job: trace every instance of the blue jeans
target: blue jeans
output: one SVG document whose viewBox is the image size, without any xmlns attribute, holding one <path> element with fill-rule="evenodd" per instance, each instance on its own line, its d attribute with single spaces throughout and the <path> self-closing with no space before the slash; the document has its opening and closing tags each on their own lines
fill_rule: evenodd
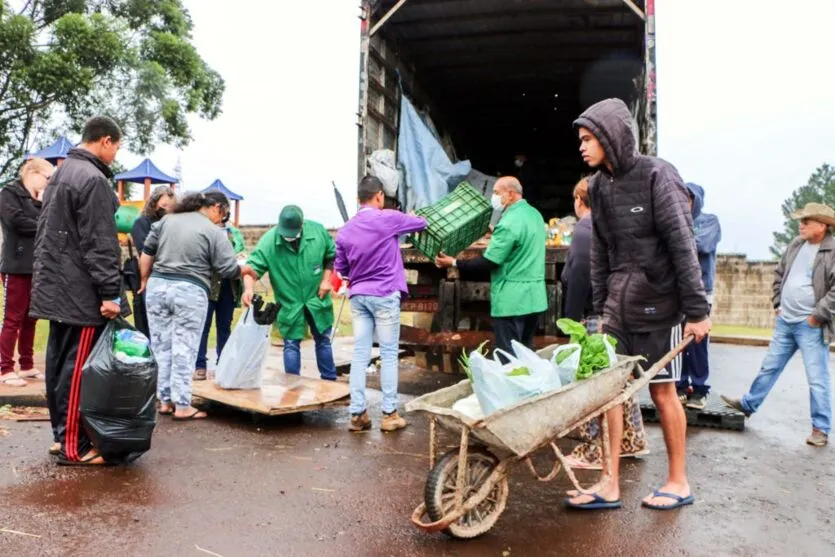
<svg viewBox="0 0 835 557">
<path fill-rule="evenodd" d="M 314 320 L 306 309 L 304 315 L 314 339 L 317 364 L 321 379 L 335 381 L 337 377 L 336 368 L 334 361 L 332 347 L 330 340 L 331 327 L 321 333 L 317 330 Z M 285 373 L 299 375 L 301 370 L 301 339 L 284 339 L 283 357 Z"/>
<path fill-rule="evenodd" d="M 231 333 L 231 327 L 235 309 L 235 299 L 231 280 L 223 280 L 217 302 L 209 300 L 207 315 L 199 346 L 195 369 L 207 369 L 207 362 L 208 340 L 214 315 L 216 323 L 216 351 L 218 361 Z"/>
<path fill-rule="evenodd" d="M 790 359 L 799 349 L 802 355 L 809 385 L 812 427 L 828 434 L 831 430 L 832 411 L 831 404 L 831 383 L 828 366 L 829 350 L 824 338 L 823 329 L 810 326 L 806 321 L 798 323 L 788 323 L 782 317 L 778 317 L 773 337 L 759 373 L 748 392 L 742 399 L 742 405 L 745 410 L 752 413 L 758 409 L 774 385 Z"/>
<path fill-rule="evenodd" d="M 377 333 L 382 362 L 380 380 L 383 395 L 382 408 L 383 413 L 392 413 L 398 409 L 398 361 L 400 326 L 400 292 L 384 297 L 357 295 L 350 298 L 355 346 L 350 371 L 350 412 L 358 415 L 367 409 L 365 393 L 366 387 L 366 370 L 370 362 L 374 333 Z"/>
</svg>

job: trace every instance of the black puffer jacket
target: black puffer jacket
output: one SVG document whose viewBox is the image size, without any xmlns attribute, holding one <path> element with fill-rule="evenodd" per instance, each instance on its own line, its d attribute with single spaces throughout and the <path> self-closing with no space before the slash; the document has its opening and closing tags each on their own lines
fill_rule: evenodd
<svg viewBox="0 0 835 557">
<path fill-rule="evenodd" d="M 676 169 L 664 160 L 638 154 L 629 109 L 619 99 L 608 99 L 592 106 L 574 122 L 576 128 L 585 127 L 601 142 L 613 171 L 601 167 L 590 181 L 589 193 L 591 202 L 593 231 L 591 258 L 591 273 L 595 312 L 604 315 L 610 325 L 631 332 L 649 332 L 675 326 L 685 317 L 690 321 L 701 321 L 709 315 L 708 303 L 702 284 L 687 190 Z"/>
<path fill-rule="evenodd" d="M 80 326 L 99 326 L 107 321 L 99 312 L 102 301 L 118 299 L 121 291 L 120 252 L 114 215 L 119 206 L 108 179 L 112 175 L 108 167 L 88 151 L 76 148 L 71 150 L 62 166 L 56 171 L 44 194 L 43 205 L 36 236 L 31 317 Z"/>
<path fill-rule="evenodd" d="M 0 273 L 31 275 L 33 271 L 33 261 L 34 241 L 38 219 L 42 206 L 41 201 L 34 199 L 29 192 L 20 181 L 14 181 L 0 190 L 0 224 L 2 228 L 3 240 L 2 254 L 0 254 Z"/>
</svg>

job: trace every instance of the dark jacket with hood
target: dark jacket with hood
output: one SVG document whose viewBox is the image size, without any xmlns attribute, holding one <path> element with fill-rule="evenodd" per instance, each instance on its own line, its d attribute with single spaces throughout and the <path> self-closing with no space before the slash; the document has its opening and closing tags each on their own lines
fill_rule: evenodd
<svg viewBox="0 0 835 557">
<path fill-rule="evenodd" d="M 45 193 L 35 241 L 35 257 L 32 298 L 30 316 L 77 326 L 98 326 L 107 322 L 100 312 L 101 302 L 120 298 L 122 280 L 120 266 L 121 254 L 114 215 L 119 205 L 108 178 L 112 175 L 108 167 L 90 152 L 83 149 L 76 148 L 69 151 L 67 158 L 61 167 L 57 169 Z"/>
<path fill-rule="evenodd" d="M 704 205 L 704 191 L 702 187 L 693 183 L 686 184 L 693 202 L 692 213 L 694 224 L 694 232 L 703 285 L 707 294 L 711 295 L 714 289 L 717 245 L 721 240 L 721 229 L 719 221 L 715 215 L 702 212 Z"/>
<path fill-rule="evenodd" d="M 37 223 L 42 204 L 39 200 L 34 199 L 19 179 L 0 189 L 0 227 L 2 227 L 3 247 L 0 256 L 0 273 L 7 274 L 14 274 L 31 275 L 33 271 L 33 263 L 34 241 L 37 228 Z"/>
<path fill-rule="evenodd" d="M 594 313 L 590 272 L 590 257 L 592 234 L 592 225 L 591 216 L 579 220 L 575 226 L 572 239 L 561 278 L 564 285 L 565 299 L 563 311 L 563 316 L 576 321 L 581 321 L 586 317 Z"/>
<path fill-rule="evenodd" d="M 638 154 L 630 113 L 626 105 L 618 99 L 608 99 L 592 106 L 574 122 L 575 128 L 587 128 L 600 142 L 613 169 L 601 167 L 590 180 L 589 193 L 592 208 L 592 225 L 591 276 L 595 312 L 603 316 L 611 327 L 630 333 L 659 331 L 680 324 L 685 316 L 690 321 L 701 321 L 709 315 L 708 301 L 701 281 L 688 194 L 683 181 L 674 167 L 664 160 Z"/>
</svg>

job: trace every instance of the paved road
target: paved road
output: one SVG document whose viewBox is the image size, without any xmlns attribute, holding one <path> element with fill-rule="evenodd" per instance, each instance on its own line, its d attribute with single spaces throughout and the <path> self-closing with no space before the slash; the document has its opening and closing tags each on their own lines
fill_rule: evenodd
<svg viewBox="0 0 835 557">
<path fill-rule="evenodd" d="M 345 411 L 328 411 L 258 423 L 235 413 L 217 415 L 207 422 L 182 424 L 161 420 L 151 451 L 131 467 L 100 470 L 57 468 L 44 453 L 50 441 L 46 424 L 1 422 L 9 434 L 0 440 L 0 527 L 40 537 L 0 532 L 0 555 L 29 556 L 240 556 L 570 556 L 835 556 L 833 450 L 808 448 L 803 441 L 809 432 L 808 395 L 801 363 L 794 360 L 769 400 L 744 433 L 692 429 L 689 434 L 689 469 L 698 504 L 680 512 L 656 513 L 639 508 L 639 500 L 663 479 L 665 464 L 660 429 L 648 425 L 652 455 L 624 465 L 624 509 L 608 513 L 572 514 L 560 508 L 566 481 L 541 485 L 520 467 L 511 475 L 509 506 L 491 533 L 479 539 L 463 542 L 418 532 L 407 519 L 421 499 L 427 469 L 427 426 L 420 418 L 401 434 L 347 434 Z M 738 393 L 754 375 L 765 350 L 714 345 L 715 382 L 727 391 Z M 447 377 L 411 370 L 404 374 L 403 389 L 414 394 L 441 386 Z"/>
</svg>

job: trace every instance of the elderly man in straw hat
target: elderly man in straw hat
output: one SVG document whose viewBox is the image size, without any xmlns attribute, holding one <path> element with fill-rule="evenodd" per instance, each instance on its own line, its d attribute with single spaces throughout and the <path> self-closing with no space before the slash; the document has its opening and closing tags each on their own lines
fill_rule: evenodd
<svg viewBox="0 0 835 557">
<path fill-rule="evenodd" d="M 823 204 L 809 203 L 802 209 L 792 214 L 792 218 L 800 221 L 800 235 L 789 245 L 776 270 L 773 286 L 773 303 L 777 317 L 774 335 L 764 362 L 748 393 L 740 399 L 722 398 L 726 404 L 748 415 L 754 413 L 761 405 L 789 361 L 799 348 L 802 355 L 810 390 L 812 433 L 807 439 L 808 444 L 820 447 L 827 445 L 832 420 L 831 384 L 828 366 L 829 354 L 828 347 L 835 335 L 833 316 L 835 312 L 835 242 L 829 228 L 835 226 L 835 210 Z"/>
</svg>

